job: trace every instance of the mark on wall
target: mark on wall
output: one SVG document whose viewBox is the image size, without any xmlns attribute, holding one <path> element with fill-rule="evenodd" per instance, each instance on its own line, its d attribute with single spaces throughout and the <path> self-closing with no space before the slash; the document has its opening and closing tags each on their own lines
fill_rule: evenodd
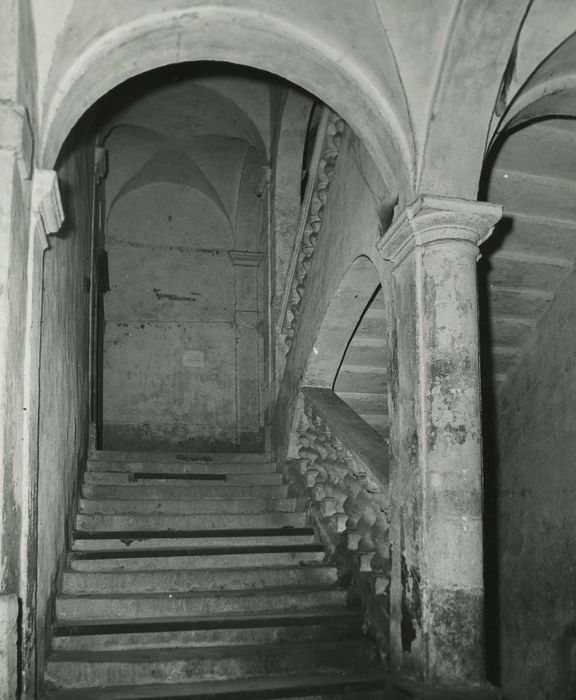
<svg viewBox="0 0 576 700">
<path fill-rule="evenodd" d="M 165 299 L 175 301 L 196 301 L 198 297 L 202 294 L 198 292 L 192 292 L 188 295 L 179 295 L 170 293 L 162 292 L 162 290 L 158 288 L 153 288 L 153 291 L 157 299 Z"/>
<path fill-rule="evenodd" d="M 202 351 L 189 350 L 183 352 L 182 358 L 182 362 L 183 366 L 188 367 L 203 367 L 205 359 L 204 352 Z"/>
</svg>

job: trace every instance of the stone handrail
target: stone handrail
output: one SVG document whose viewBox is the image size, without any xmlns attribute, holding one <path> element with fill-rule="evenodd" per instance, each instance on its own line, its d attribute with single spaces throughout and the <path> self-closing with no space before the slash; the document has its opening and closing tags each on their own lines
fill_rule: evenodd
<svg viewBox="0 0 576 700">
<path fill-rule="evenodd" d="M 388 444 L 354 411 L 329 389 L 302 387 L 303 408 L 298 437 L 298 458 L 287 463 L 289 480 L 299 496 L 307 499 L 309 516 L 338 565 L 342 577 L 352 582 L 352 593 L 360 599 L 365 613 L 365 622 L 380 643 L 384 654 L 388 648 L 390 575 Z"/>
<path fill-rule="evenodd" d="M 297 231 L 287 273 L 286 283 L 280 313 L 282 334 L 288 351 L 295 332 L 295 328 L 301 305 L 306 280 L 319 233 L 321 229 L 328 192 L 344 129 L 346 123 L 335 113 L 324 105 L 322 110 L 312 155 L 309 174 L 299 218 Z"/>
</svg>

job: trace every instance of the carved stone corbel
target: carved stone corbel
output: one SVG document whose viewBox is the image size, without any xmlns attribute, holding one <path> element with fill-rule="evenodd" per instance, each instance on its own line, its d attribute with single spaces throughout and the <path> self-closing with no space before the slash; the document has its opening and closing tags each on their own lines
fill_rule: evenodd
<svg viewBox="0 0 576 700">
<path fill-rule="evenodd" d="M 57 173 L 52 170 L 35 170 L 33 175 L 31 201 L 31 224 L 32 232 L 39 237 L 40 243 L 44 250 L 49 247 L 48 236 L 57 233 L 60 229 L 64 220 L 64 215 L 58 182 Z"/>
</svg>

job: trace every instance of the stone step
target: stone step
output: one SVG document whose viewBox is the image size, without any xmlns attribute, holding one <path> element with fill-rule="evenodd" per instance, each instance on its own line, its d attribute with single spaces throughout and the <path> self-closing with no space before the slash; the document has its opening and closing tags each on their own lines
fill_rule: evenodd
<svg viewBox="0 0 576 700">
<path fill-rule="evenodd" d="M 82 489 L 82 497 L 87 498 L 126 499 L 154 499 L 185 500 L 205 498 L 227 499 L 248 498 L 285 498 L 287 494 L 287 486 L 279 484 L 275 485 L 231 485 L 221 482 L 217 485 L 207 485 L 203 482 L 187 483 L 177 482 L 153 485 L 153 484 L 141 482 L 123 485 L 103 484 L 83 484 Z"/>
<path fill-rule="evenodd" d="M 386 376 L 380 369 L 360 366 L 349 366 L 340 369 L 335 387 L 337 393 L 385 394 L 387 391 L 387 383 Z"/>
<path fill-rule="evenodd" d="M 349 640 L 351 641 L 279 643 L 266 646 L 252 645 L 191 648 L 99 651 L 95 652 L 77 651 L 55 651 L 49 656 L 46 666 L 45 681 L 48 686 L 66 688 L 79 688 L 103 685 L 119 686 L 158 683 L 182 683 L 187 681 L 244 679 L 265 676 L 273 677 L 317 673 L 349 673 L 372 669 L 376 655 L 374 645 L 366 640 Z"/>
<path fill-rule="evenodd" d="M 134 450 L 91 450 L 89 455 L 90 459 L 99 460 L 103 460 L 112 459 L 129 461 L 135 459 L 150 462 L 156 462 L 168 459 L 193 462 L 200 460 L 216 462 L 267 462 L 274 461 L 272 455 L 268 452 L 187 452 L 184 450 L 177 450 L 170 452 L 155 451 L 145 450 L 141 452 Z"/>
<path fill-rule="evenodd" d="M 325 551 L 317 542 L 296 499 L 290 497 L 271 455 L 117 453 L 101 452 L 92 454 L 84 480 L 72 545 L 56 601 L 56 620 L 45 678 L 47 697 L 69 699 L 222 698 L 233 700 L 265 698 L 343 700 L 382 698 L 382 676 L 370 677 L 377 663 L 375 645 L 363 636 L 361 612 L 347 608 L 348 591 L 338 586 L 337 568 L 324 563 Z"/>
<path fill-rule="evenodd" d="M 86 471 L 91 472 L 109 471 L 130 473 L 135 472 L 170 472 L 174 474 L 193 472 L 197 474 L 269 474 L 278 471 L 277 462 L 267 461 L 244 461 L 240 462 L 226 461 L 198 461 L 190 462 L 174 460 L 164 460 L 160 461 L 140 460 L 88 459 Z"/>
<path fill-rule="evenodd" d="M 108 484 L 115 485 L 135 485 L 146 486 L 169 485 L 175 488 L 188 487 L 225 486 L 248 485 L 262 486 L 271 485 L 283 485 L 283 475 L 277 472 L 263 473 L 238 472 L 229 474 L 224 472 L 206 474 L 190 470 L 186 472 L 152 471 L 132 471 L 128 472 L 122 471 L 105 471 L 86 471 L 84 478 L 84 485 Z"/>
<path fill-rule="evenodd" d="M 88 459 L 87 466 L 87 472 L 111 471 L 128 473 L 139 472 L 145 473 L 154 472 L 186 473 L 191 472 L 202 474 L 239 473 L 272 473 L 277 471 L 277 464 L 273 461 L 191 461 L 165 460 L 161 461 L 137 460 Z"/>
<path fill-rule="evenodd" d="M 285 527 L 281 528 L 236 530 L 158 531 L 94 531 L 96 532 L 84 531 L 75 532 L 72 542 L 72 551 L 94 551 L 127 549 L 134 546 L 139 549 L 163 549 L 173 547 L 189 548 L 194 547 L 224 547 L 273 545 L 308 545 L 316 542 L 313 528 L 303 528 Z"/>
<path fill-rule="evenodd" d="M 179 569 L 124 571 L 83 571 L 67 570 L 63 572 L 61 590 L 63 594 L 82 595 L 113 593 L 151 593 L 158 592 L 177 593 L 190 591 L 254 589 L 279 587 L 335 585 L 337 581 L 337 572 L 335 567 L 322 564 L 308 564 L 303 566 L 301 560 L 294 566 L 276 565 L 270 566 L 255 564 L 253 568 L 241 568 L 223 567 L 219 569 Z"/>
<path fill-rule="evenodd" d="M 244 590 L 220 592 L 216 591 L 208 591 L 179 594 L 124 594 L 81 596 L 59 596 L 56 600 L 56 617 L 58 621 L 86 620 L 182 617 L 234 614 L 246 614 L 266 612 L 307 611 L 313 609 L 323 609 L 346 605 L 347 593 L 344 588 L 322 587 L 274 589 Z"/>
<path fill-rule="evenodd" d="M 171 684 L 168 691 L 166 685 L 151 685 L 127 687 L 82 689 L 82 700 L 177 700 L 197 698 L 204 700 L 272 700 L 281 698 L 285 700 L 387 700 L 391 697 L 383 690 L 387 685 L 387 676 L 382 672 L 360 673 L 362 674 L 300 676 L 296 678 L 236 679 L 232 681 L 220 681 L 179 684 Z M 45 695 L 50 700 L 79 700 L 77 690 L 54 690 Z"/>
<path fill-rule="evenodd" d="M 339 397 L 343 400 L 355 411 L 360 414 L 371 413 L 386 414 L 388 410 L 388 398 L 387 394 L 368 394 L 349 392 L 338 392 Z"/>
<path fill-rule="evenodd" d="M 296 566 L 312 563 L 322 563 L 326 557 L 322 545 L 312 544 L 310 545 L 297 545 L 218 547 L 171 548 L 154 550 L 136 549 L 72 552 L 68 556 L 68 566 L 71 571 L 98 572 L 139 571 L 148 572 L 178 569 L 182 570 L 197 569 L 218 569 L 248 567 Z"/>
<path fill-rule="evenodd" d="M 249 514 L 223 514 L 213 513 L 194 515 L 147 514 L 137 515 L 118 515 L 78 514 L 76 520 L 76 531 L 162 531 L 239 529 L 243 531 L 247 529 L 274 528 L 295 527 L 300 528 L 306 526 L 306 514 L 302 512 L 291 513 L 275 512 Z"/>
<path fill-rule="evenodd" d="M 125 461 L 160 462 L 195 463 L 199 462 L 212 463 L 226 462 L 235 463 L 274 462 L 273 456 L 268 453 L 259 452 L 255 453 L 234 452 L 230 453 L 222 452 L 188 452 L 180 451 L 172 452 L 150 451 L 126 451 L 104 450 L 92 450 L 89 455 L 89 461 Z"/>
<path fill-rule="evenodd" d="M 362 636 L 362 620 L 359 612 L 340 609 L 329 609 L 281 614 L 277 613 L 266 615 L 231 615 L 222 617 L 138 620 L 106 620 L 99 622 L 81 622 L 55 625 L 52 648 L 64 650 L 94 650 L 140 648 L 168 648 L 184 646 L 213 646 L 239 644 L 267 644 L 284 641 L 311 640 L 335 640 L 358 638 Z"/>
<path fill-rule="evenodd" d="M 226 513 L 230 514 L 237 513 L 295 512 L 296 500 L 292 498 L 257 498 L 249 499 L 245 498 L 233 500 L 223 499 L 181 500 L 125 499 L 92 499 L 82 498 L 79 502 L 79 512 L 85 514 L 181 514 Z"/>
</svg>

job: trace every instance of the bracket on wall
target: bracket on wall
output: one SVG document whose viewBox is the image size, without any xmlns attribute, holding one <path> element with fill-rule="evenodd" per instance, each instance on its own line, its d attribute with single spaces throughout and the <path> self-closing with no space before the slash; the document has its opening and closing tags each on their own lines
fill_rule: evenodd
<svg viewBox="0 0 576 700">
<path fill-rule="evenodd" d="M 64 215 L 56 171 L 39 169 L 34 171 L 32 186 L 31 211 L 31 222 L 32 232 L 39 236 L 40 242 L 44 251 L 49 247 L 48 236 L 57 233 L 60 229 L 64 220 Z"/>
</svg>

